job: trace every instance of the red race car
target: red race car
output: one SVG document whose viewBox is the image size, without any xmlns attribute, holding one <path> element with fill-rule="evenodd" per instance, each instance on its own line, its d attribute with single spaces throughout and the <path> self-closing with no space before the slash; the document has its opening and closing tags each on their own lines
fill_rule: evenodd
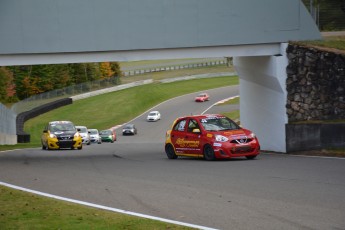
<svg viewBox="0 0 345 230">
<path fill-rule="evenodd" d="M 222 115 L 216 114 L 214 115 L 200 115 L 183 117 L 176 119 L 172 126 L 172 128 L 166 132 L 165 151 L 169 159 L 175 159 L 179 156 L 186 156 L 203 158 L 207 160 L 213 160 L 220 158 L 246 157 L 248 159 L 254 159 L 259 154 L 260 146 L 259 142 L 254 133 L 249 130 L 242 128 L 230 119 Z"/>
<path fill-rule="evenodd" d="M 199 95 L 195 97 L 195 101 L 198 102 L 202 102 L 210 100 L 209 99 L 209 95 L 206 93 L 203 93 L 199 94 Z"/>
</svg>

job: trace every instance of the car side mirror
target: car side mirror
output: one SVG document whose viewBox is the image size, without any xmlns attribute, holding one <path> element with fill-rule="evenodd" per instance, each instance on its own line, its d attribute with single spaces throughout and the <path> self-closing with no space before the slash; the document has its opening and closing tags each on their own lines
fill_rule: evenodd
<svg viewBox="0 0 345 230">
<path fill-rule="evenodd" d="M 43 133 L 48 133 L 48 130 L 43 130 Z"/>
<path fill-rule="evenodd" d="M 82 130 L 79 128 L 77 128 L 77 131 L 80 132 Z"/>
<path fill-rule="evenodd" d="M 201 133 L 200 129 L 196 129 L 198 128 L 192 130 L 193 133 L 200 134 Z"/>
</svg>

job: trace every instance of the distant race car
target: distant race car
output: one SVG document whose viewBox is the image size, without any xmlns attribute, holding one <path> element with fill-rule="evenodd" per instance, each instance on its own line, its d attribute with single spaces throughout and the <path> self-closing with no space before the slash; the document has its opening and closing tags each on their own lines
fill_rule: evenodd
<svg viewBox="0 0 345 230">
<path fill-rule="evenodd" d="M 161 119 L 161 115 L 159 111 L 152 111 L 148 114 L 147 119 L 147 121 L 157 121 Z"/>
<path fill-rule="evenodd" d="M 90 139 L 91 143 L 95 143 L 102 144 L 102 140 L 100 134 L 99 136 L 99 131 L 96 129 L 88 129 L 90 137 Z"/>
<path fill-rule="evenodd" d="M 48 150 L 55 149 L 68 148 L 73 149 L 77 148 L 78 150 L 82 149 L 82 138 L 80 134 L 77 129 L 71 121 L 50 121 L 45 127 L 42 134 L 41 139 L 42 148 L 43 150 L 48 149 Z"/>
<path fill-rule="evenodd" d="M 133 135 L 137 134 L 137 130 L 134 124 L 127 124 L 123 127 L 122 134 L 125 135 Z"/>
<path fill-rule="evenodd" d="M 195 97 L 195 101 L 198 102 L 202 102 L 210 100 L 209 99 L 209 95 L 206 93 L 202 93 L 200 94 Z"/>
<path fill-rule="evenodd" d="M 230 119 L 222 115 L 217 114 L 213 115 L 205 115 L 187 116 L 176 119 L 171 128 L 171 130 L 166 131 L 165 151 L 169 159 L 175 159 L 179 156 L 186 156 L 203 158 L 207 160 L 213 160 L 220 158 L 246 157 L 248 159 L 254 159 L 259 154 L 260 146 L 259 142 L 254 133 L 249 130 L 242 128 Z"/>
<path fill-rule="evenodd" d="M 115 141 L 113 131 L 109 129 L 105 130 L 101 130 L 99 133 L 99 134 L 101 138 L 102 142 L 109 142 L 113 143 Z"/>
<path fill-rule="evenodd" d="M 85 144 L 89 145 L 91 144 L 90 135 L 86 126 L 76 126 L 76 127 L 80 134 L 82 138 L 82 143 Z"/>
</svg>

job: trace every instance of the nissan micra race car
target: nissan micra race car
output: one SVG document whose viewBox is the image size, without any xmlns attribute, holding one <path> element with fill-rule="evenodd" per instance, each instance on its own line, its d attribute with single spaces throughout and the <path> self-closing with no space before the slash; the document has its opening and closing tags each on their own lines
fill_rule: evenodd
<svg viewBox="0 0 345 230">
<path fill-rule="evenodd" d="M 165 151 L 169 159 L 175 159 L 179 156 L 199 157 L 208 160 L 213 160 L 222 158 L 245 157 L 248 159 L 254 159 L 259 154 L 260 146 L 259 142 L 254 133 L 249 130 L 242 128 L 230 119 L 222 115 L 217 114 L 215 115 L 205 115 L 187 116 L 176 119 L 172 126 L 172 128 L 166 132 Z"/>
<path fill-rule="evenodd" d="M 78 131 L 74 125 L 71 121 L 53 121 L 48 123 L 46 127 L 44 128 L 43 133 L 41 137 L 42 149 L 49 149 L 47 150 L 53 149 L 68 148 L 73 149 L 77 148 L 78 149 L 82 149 L 82 140 L 81 136 Z"/>
</svg>

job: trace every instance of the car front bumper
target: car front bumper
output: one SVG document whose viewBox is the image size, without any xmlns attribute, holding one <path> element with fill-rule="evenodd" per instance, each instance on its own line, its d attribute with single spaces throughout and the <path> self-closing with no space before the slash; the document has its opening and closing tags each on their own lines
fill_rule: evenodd
<svg viewBox="0 0 345 230">
<path fill-rule="evenodd" d="M 253 143 L 241 144 L 234 144 L 227 142 L 217 142 L 213 143 L 213 147 L 216 158 L 225 158 L 244 157 L 257 156 L 260 152 L 260 145 L 255 140 Z"/>
<path fill-rule="evenodd" d="M 59 140 L 56 138 L 52 138 L 47 141 L 47 145 L 48 149 L 53 149 L 70 148 L 80 148 L 82 146 L 82 142 L 81 138 L 75 138 L 72 140 Z"/>
</svg>

